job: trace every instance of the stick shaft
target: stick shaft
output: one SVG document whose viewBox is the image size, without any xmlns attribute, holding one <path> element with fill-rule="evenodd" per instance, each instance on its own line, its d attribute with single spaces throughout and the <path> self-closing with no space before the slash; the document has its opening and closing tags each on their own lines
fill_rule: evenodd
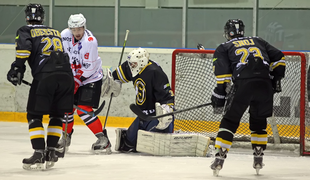
<svg viewBox="0 0 310 180">
<path fill-rule="evenodd" d="M 121 54 L 120 59 L 118 65 L 119 66 L 120 66 L 122 61 L 124 50 L 126 46 L 127 38 L 128 38 L 129 30 L 126 30 L 125 38 L 124 41 Z M 110 108 L 113 96 L 113 92 L 110 97 L 109 105 L 108 106 L 106 116 L 104 125 L 103 129 L 105 129 L 107 121 Z"/>
</svg>

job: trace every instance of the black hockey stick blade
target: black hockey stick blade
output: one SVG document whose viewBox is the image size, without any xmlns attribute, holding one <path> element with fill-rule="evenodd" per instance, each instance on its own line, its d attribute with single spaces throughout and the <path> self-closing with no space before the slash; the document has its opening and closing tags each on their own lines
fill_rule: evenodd
<svg viewBox="0 0 310 180">
<path fill-rule="evenodd" d="M 22 83 L 26 84 L 27 85 L 31 86 L 31 83 L 27 81 L 23 80 L 22 79 Z"/>
<path fill-rule="evenodd" d="M 156 116 L 149 116 L 144 114 L 141 110 L 136 104 L 132 104 L 130 105 L 130 109 L 140 118 L 143 120 L 148 121 L 156 119 L 163 117 L 172 115 L 183 112 L 192 110 L 207 106 L 212 105 L 212 103 L 206 103 L 204 104 L 203 104 L 187 108 L 179 110 L 178 110 L 168 113 Z"/>
<path fill-rule="evenodd" d="M 94 115 L 97 116 L 103 109 L 105 105 L 105 101 L 102 102 L 102 103 L 96 111 L 94 111 Z"/>
</svg>

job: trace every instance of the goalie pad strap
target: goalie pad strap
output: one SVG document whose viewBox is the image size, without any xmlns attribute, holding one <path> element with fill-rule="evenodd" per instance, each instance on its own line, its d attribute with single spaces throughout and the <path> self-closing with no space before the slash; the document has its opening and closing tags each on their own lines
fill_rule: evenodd
<svg viewBox="0 0 310 180">
<path fill-rule="evenodd" d="M 209 150 L 209 145 L 211 141 L 210 138 L 199 134 L 189 133 L 182 133 L 178 134 L 174 133 L 160 133 L 152 132 L 141 130 L 139 130 L 138 133 L 137 145 L 136 149 L 137 151 L 159 156 L 192 156 L 205 157 Z"/>
</svg>

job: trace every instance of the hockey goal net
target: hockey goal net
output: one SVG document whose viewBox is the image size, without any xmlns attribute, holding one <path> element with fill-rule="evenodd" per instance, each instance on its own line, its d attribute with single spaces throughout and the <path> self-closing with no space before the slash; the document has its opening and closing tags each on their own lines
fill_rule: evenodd
<svg viewBox="0 0 310 180">
<path fill-rule="evenodd" d="M 284 52 L 286 59 L 286 76 L 282 81 L 282 92 L 274 95 L 274 112 L 272 117 L 268 118 L 268 125 L 267 129 L 268 135 L 268 148 L 273 147 L 282 149 L 287 149 L 300 150 L 300 155 L 310 155 L 310 126 L 308 102 L 306 87 L 306 73 L 308 64 L 307 59 L 305 54 L 300 52 Z M 210 102 L 210 98 L 213 90 L 216 85 L 215 78 L 212 69 L 212 61 L 214 50 L 196 50 L 178 49 L 173 52 L 172 59 L 172 75 L 171 82 L 172 88 L 175 94 L 175 108 L 178 110 L 187 108 Z M 181 113 L 175 115 L 175 131 L 191 132 L 200 133 L 212 138 L 216 137 L 222 115 L 222 110 L 215 111 L 210 105 L 202 108 L 197 109 Z M 233 145 L 246 141 L 249 146 L 250 138 L 250 133 L 248 121 L 249 115 L 247 110 L 241 120 L 240 125 L 234 137 L 234 141 Z"/>
</svg>

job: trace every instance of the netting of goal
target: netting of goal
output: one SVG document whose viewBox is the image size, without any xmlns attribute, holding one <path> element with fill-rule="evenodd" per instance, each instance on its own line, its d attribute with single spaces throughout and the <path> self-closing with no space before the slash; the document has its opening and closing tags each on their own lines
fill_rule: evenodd
<svg viewBox="0 0 310 180">
<path fill-rule="evenodd" d="M 310 127 L 309 112 L 306 88 L 306 72 L 308 65 L 308 56 L 300 52 L 284 52 L 286 59 L 286 76 L 282 81 L 282 92 L 274 95 L 274 108 L 273 116 L 268 119 L 268 124 L 267 128 L 268 136 L 268 148 L 275 149 L 286 149 L 300 151 L 300 155 L 310 155 Z M 173 52 L 172 59 L 172 75 L 171 82 L 172 88 L 175 94 L 175 107 L 178 110 L 210 102 L 210 98 L 213 90 L 216 85 L 215 78 L 212 69 L 212 61 L 214 50 L 198 50 L 178 49 Z M 215 111 L 210 105 L 202 108 L 197 109 L 181 113 L 175 115 L 175 131 L 191 132 L 203 134 L 212 138 L 216 137 L 222 115 L 222 110 Z M 240 125 L 234 137 L 233 146 L 250 146 L 250 133 L 248 120 L 249 118 L 248 109 L 244 114 L 241 120 Z"/>
</svg>

